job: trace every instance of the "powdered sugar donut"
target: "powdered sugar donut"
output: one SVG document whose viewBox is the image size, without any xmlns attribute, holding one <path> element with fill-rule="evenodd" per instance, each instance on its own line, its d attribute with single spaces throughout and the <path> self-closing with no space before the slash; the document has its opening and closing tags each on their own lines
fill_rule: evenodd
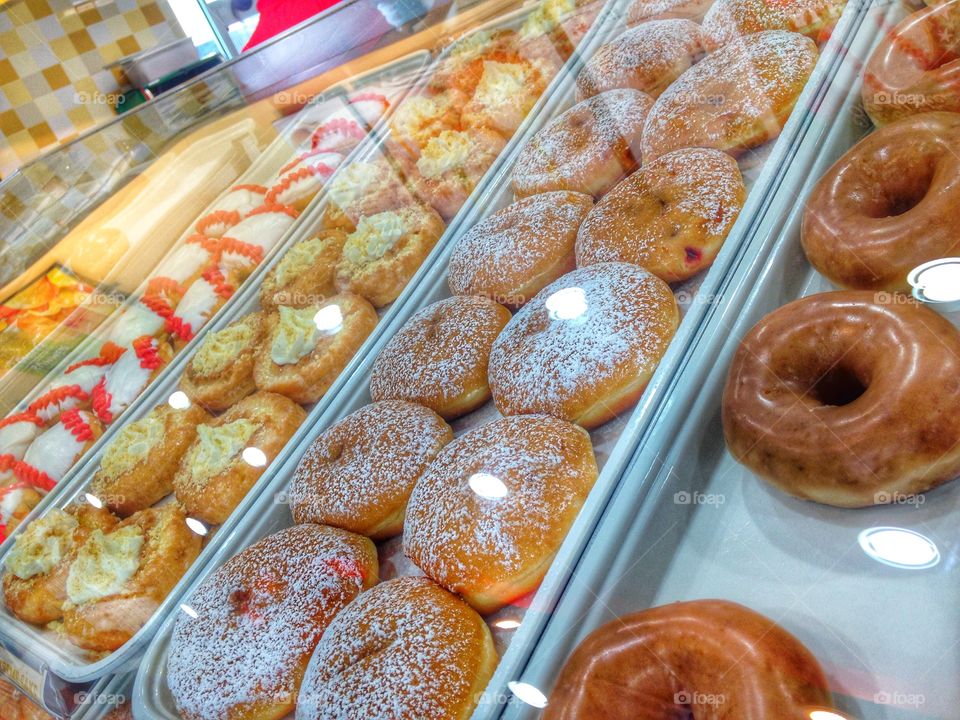
<svg viewBox="0 0 960 720">
<path fill-rule="evenodd" d="M 365 589 L 377 583 L 378 567 L 376 550 L 369 539 L 338 529 L 314 525 L 297 525 L 268 536 L 237 554 L 204 581 L 186 602 L 191 611 L 179 615 L 172 631 L 168 661 L 168 685 L 181 715 L 188 720 L 216 720 L 244 717 L 250 720 L 285 717 L 297 703 L 298 690 L 312 652 L 335 616 Z"/>
<path fill-rule="evenodd" d="M 332 525 L 377 539 L 392 537 L 402 532 L 407 502 L 415 484 L 428 465 L 453 437 L 451 429 L 437 414 L 422 406 L 401 400 L 387 400 L 366 405 L 333 425 L 315 439 L 298 464 L 288 491 L 292 515 L 297 523 L 309 522 Z"/>
<path fill-rule="evenodd" d="M 470 412 L 489 400 L 490 392 L 487 382 L 487 370 L 491 345 L 512 316 L 507 309 L 487 298 L 471 296 L 455 296 L 432 304 L 413 315 L 385 346 L 375 361 L 371 371 L 370 392 L 372 400 L 402 399 L 422 404 L 449 420 Z"/>
<path fill-rule="evenodd" d="M 704 45 L 710 52 L 740 37 L 765 30 L 783 30 L 800 33 L 809 37 L 815 41 L 827 35 L 839 17 L 846 3 L 842 0 L 793 0 L 789 3 L 767 0 L 716 0 L 705 15 L 701 28 Z"/>
<path fill-rule="evenodd" d="M 576 98 L 580 101 L 612 89 L 629 88 L 644 92 L 656 98 L 678 77 L 705 54 L 700 39 L 700 28 L 696 23 L 685 19 L 666 19 L 644 23 L 628 30 L 612 41 L 600 47 L 588 61 L 576 78 Z"/>
<path fill-rule="evenodd" d="M 520 153 L 513 174 L 513 187 L 517 198 L 554 190 L 577 191 L 599 197 L 640 164 L 640 142 L 645 120 L 654 102 L 648 95 L 632 89 L 619 89 L 604 92 L 574 106 L 556 118 L 529 140 Z"/>
<path fill-rule="evenodd" d="M 602 262 L 627 262 L 639 265 L 669 283 L 682 281 L 709 267 L 720 250 L 744 203 L 746 191 L 737 163 L 730 155 L 716 150 L 694 148 L 674 151 L 654 160 L 623 181 L 607 194 L 590 213 L 580 228 L 576 246 L 577 265 L 581 267 Z"/>
<path fill-rule="evenodd" d="M 372 718 L 468 720 L 479 701 L 480 696 L 493 674 L 498 660 L 488 626 L 466 603 L 426 578 L 403 577 L 380 584 L 361 594 L 334 619 L 320 641 L 303 678 L 295 720 L 336 720 L 344 718 Z"/>
<path fill-rule="evenodd" d="M 573 271 L 545 288 L 516 314 L 495 342 L 490 357 L 489 382 L 496 407 L 505 415 L 547 413 L 592 428 L 614 417 L 638 400 L 669 344 L 679 322 L 677 305 L 668 284 L 639 267 L 623 263 L 603 263 Z"/>
<path fill-rule="evenodd" d="M 505 147 L 505 141 L 500 134 L 482 127 L 475 127 L 468 131 L 444 131 L 429 140 L 425 145 L 416 163 L 416 173 L 411 170 L 407 173 L 419 197 L 429 204 L 447 221 L 451 220 L 467 200 L 474 188 Z"/>
<path fill-rule="evenodd" d="M 595 481 L 598 473 L 589 434 L 576 425 L 546 415 L 501 418 L 460 436 L 444 448 L 418 481 L 408 504 L 403 543 L 405 554 L 431 578 L 462 597 L 482 614 L 488 614 L 537 588 Z"/>
<path fill-rule="evenodd" d="M 627 25 L 631 26 L 657 19 L 686 19 L 699 22 L 711 6 L 715 0 L 632 0 L 627 10 L 626 21 Z"/>
<path fill-rule="evenodd" d="M 130 346 L 110 368 L 91 393 L 91 404 L 101 422 L 109 424 L 132 403 L 172 358 L 173 352 L 168 343 L 146 336 L 133 341 Z"/>
<path fill-rule="evenodd" d="M 93 444 L 102 433 L 103 427 L 96 417 L 90 412 L 75 409 L 62 412 L 58 422 L 38 436 L 27 448 L 22 459 L 12 467 L 18 479 L 29 482 L 32 486 L 45 491 L 51 490 L 67 472 Z"/>
<path fill-rule="evenodd" d="M 770 30 L 749 35 L 729 43 L 688 70 L 660 95 L 650 112 L 644 128 L 642 150 L 645 163 L 670 151 L 685 147 L 704 147 L 722 150 L 736 156 L 778 136 L 792 111 L 817 61 L 818 51 L 813 41 L 801 35 L 780 30 Z"/>
<path fill-rule="evenodd" d="M 498 211 L 476 225 L 460 238 L 452 254 L 448 269 L 448 285 L 455 295 L 483 295 L 515 311 L 544 287 L 575 267 L 574 245 L 579 227 L 593 206 L 593 198 L 583 193 L 556 191 L 532 196 L 518 201 Z"/>
</svg>

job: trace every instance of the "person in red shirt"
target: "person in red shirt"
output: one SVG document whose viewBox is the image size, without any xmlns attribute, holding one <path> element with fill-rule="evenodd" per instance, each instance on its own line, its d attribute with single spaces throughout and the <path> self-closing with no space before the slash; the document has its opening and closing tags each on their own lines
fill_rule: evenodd
<svg viewBox="0 0 960 720">
<path fill-rule="evenodd" d="M 260 15 L 258 25 L 242 51 L 246 51 L 341 2 L 343 0 L 258 0 L 258 10 Z M 231 4 L 234 10 L 247 11 L 252 5 L 253 0 L 234 0 Z"/>
</svg>

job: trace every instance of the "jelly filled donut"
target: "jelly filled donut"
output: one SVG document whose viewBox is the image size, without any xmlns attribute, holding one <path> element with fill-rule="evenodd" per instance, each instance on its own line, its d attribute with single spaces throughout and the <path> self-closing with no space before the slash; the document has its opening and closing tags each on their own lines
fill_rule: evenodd
<svg viewBox="0 0 960 720">
<path fill-rule="evenodd" d="M 574 106 L 556 118 L 529 140 L 521 151 L 513 171 L 513 188 L 518 198 L 554 190 L 576 191 L 599 197 L 640 164 L 640 143 L 645 121 L 653 103 L 651 96 L 633 89 L 615 89 L 596 95 Z"/>
<path fill-rule="evenodd" d="M 666 19 L 646 22 L 628 30 L 612 41 L 600 47 L 589 60 L 576 78 L 576 93 L 578 102 L 610 89 L 630 88 L 647 93 L 655 98 L 686 70 L 701 58 L 704 52 L 701 43 L 699 26 L 690 20 L 680 19 Z"/>
<path fill-rule="evenodd" d="M 597 629 L 580 644 L 562 669 L 544 715 L 545 720 L 632 720 L 636 718 L 728 718 L 740 720 L 810 720 L 815 709 L 827 710 L 832 704 L 825 676 L 815 657 L 795 637 L 769 619 L 741 605 L 721 600 L 699 600 L 675 603 L 624 616 Z"/>
<path fill-rule="evenodd" d="M 486 402 L 490 396 L 487 375 L 490 351 L 494 341 L 512 317 L 507 309 L 487 298 L 471 296 L 456 296 L 432 304 L 415 314 L 394 336 L 378 355 L 371 372 L 370 393 L 374 400 L 403 399 L 424 405 L 448 420 L 464 415 Z"/>
<path fill-rule="evenodd" d="M 701 147 L 719 149 L 735 156 L 779 136 L 817 61 L 818 53 L 815 43 L 802 35 L 781 30 L 769 30 L 745 36 L 729 43 L 688 70 L 660 95 L 650 112 L 643 132 L 642 152 L 644 163 L 681 147 Z"/>
<path fill-rule="evenodd" d="M 960 475 L 960 331 L 934 311 L 907 299 L 879 304 L 873 293 L 842 291 L 815 295 L 791 303 L 766 316 L 745 337 L 731 367 L 723 400 L 723 423 L 728 446 L 734 457 L 772 484 L 790 495 L 840 507 L 859 507 L 888 502 L 931 489 Z"/>
<path fill-rule="evenodd" d="M 186 720 L 220 720 L 224 718 L 243 718 L 247 720 L 271 720 L 287 716 L 294 708 L 301 681 L 314 648 L 335 616 L 364 590 L 377 583 L 378 569 L 376 549 L 369 539 L 338 529 L 309 524 L 291 527 L 268 536 L 234 556 L 202 583 L 186 603 L 192 611 L 178 615 L 171 637 L 168 664 L 168 683 L 179 711 Z"/>
<path fill-rule="evenodd" d="M 680 317 L 670 286 L 647 271 L 626 263 L 600 263 L 573 271 L 548 286 L 514 316 L 495 342 L 490 356 L 489 383 L 496 406 L 503 415 L 546 413 L 591 428 L 610 420 L 638 400 L 674 335 Z"/>
<path fill-rule="evenodd" d="M 581 267 L 599 262 L 623 261 L 639 265 L 667 282 L 682 281 L 709 267 L 717 256 L 745 201 L 746 191 L 737 163 L 730 155 L 711 149 L 693 148 L 673 151 L 646 165 L 613 188 L 589 214 L 580 229 L 576 245 L 577 264 Z"/>
<path fill-rule="evenodd" d="M 363 593 L 334 619 L 317 646 L 303 679 L 295 720 L 337 720 L 343 718 L 390 718 L 394 720 L 467 720 L 471 715 L 498 662 L 490 631 L 479 615 L 462 600 L 424 577 L 402 577 L 383 583 Z"/>
<path fill-rule="evenodd" d="M 870 57 L 865 68 L 862 95 L 863 106 L 872 121 L 879 127 L 907 116 L 934 111 L 960 112 L 960 33 L 960 16 L 955 2 L 946 2 L 937 6 L 921 9 L 901 21 L 892 31 L 883 33 L 879 44 Z"/>
<path fill-rule="evenodd" d="M 402 532 L 407 502 L 414 486 L 429 464 L 453 437 L 451 428 L 435 412 L 416 404 L 401 400 L 386 400 L 366 405 L 329 428 L 315 439 L 298 464 L 289 488 L 289 497 L 293 518 L 297 523 L 312 522 L 335 526 L 376 539 L 389 538 Z"/>
<path fill-rule="evenodd" d="M 575 268 L 574 245 L 580 225 L 593 207 L 592 196 L 576 192 L 554 191 L 524 198 L 496 212 L 477 224 L 461 237 L 452 253 L 448 269 L 448 284 L 454 295 L 483 295 L 513 310 L 522 306 L 544 287 Z"/>
<path fill-rule="evenodd" d="M 543 414 L 502 418 L 474 429 L 447 445 L 418 481 L 409 502 L 403 540 L 404 553 L 430 577 L 461 596 L 482 614 L 490 613 L 534 590 L 539 585 L 596 479 L 597 469 L 589 433 L 575 425 Z"/>
<path fill-rule="evenodd" d="M 932 260 L 958 254 L 960 238 L 956 231 L 960 216 L 960 114 L 942 112 L 906 117 L 870 134 L 841 157 L 819 181 L 809 196 L 804 213 L 801 238 L 805 253 L 815 268 L 838 286 L 851 289 L 909 291 L 908 274 L 919 265 Z"/>
</svg>

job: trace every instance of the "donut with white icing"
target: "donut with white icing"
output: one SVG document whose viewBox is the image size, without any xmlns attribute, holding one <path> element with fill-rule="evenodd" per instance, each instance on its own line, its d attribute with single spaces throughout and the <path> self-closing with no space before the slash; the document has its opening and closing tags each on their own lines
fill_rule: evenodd
<svg viewBox="0 0 960 720">
<path fill-rule="evenodd" d="M 13 470 L 18 479 L 26 481 L 38 489 L 49 491 L 83 455 L 103 432 L 102 424 L 93 413 L 76 409 L 62 412 L 57 423 L 47 429 L 32 442 L 24 453 L 23 459 L 14 465 Z"/>
<path fill-rule="evenodd" d="M 91 405 L 99 420 L 105 424 L 110 424 L 136 399 L 172 358 L 173 352 L 168 343 L 145 335 L 133 341 L 128 348 L 107 371 L 91 392 Z"/>
</svg>

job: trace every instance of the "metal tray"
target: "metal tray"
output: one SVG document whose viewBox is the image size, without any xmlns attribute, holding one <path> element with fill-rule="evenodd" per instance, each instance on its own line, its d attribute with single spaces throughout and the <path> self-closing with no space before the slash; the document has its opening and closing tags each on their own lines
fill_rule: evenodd
<svg viewBox="0 0 960 720">
<path fill-rule="evenodd" d="M 860 68 L 884 33 L 905 14 L 897 4 L 871 7 L 831 90 L 819 104 L 798 159 L 722 302 L 710 315 L 691 354 L 697 358 L 677 377 L 671 403 L 658 413 L 655 429 L 631 462 L 588 550 L 580 559 L 532 657 L 518 678 L 548 695 L 564 662 L 581 640 L 595 628 L 624 614 L 679 600 L 719 597 L 742 603 L 774 619 L 803 641 L 824 666 L 840 712 L 869 720 L 927 720 L 958 717 L 960 657 L 955 634 L 960 618 L 956 602 L 958 533 L 955 518 L 960 505 L 960 486 L 954 483 L 927 494 L 921 502 L 849 511 L 792 499 L 757 478 L 726 451 L 720 420 L 720 400 L 730 362 L 742 336 L 765 314 L 798 297 L 833 289 L 807 262 L 799 243 L 803 201 L 824 171 L 871 128 L 860 106 Z M 942 556 L 936 567 L 902 570 L 879 562 L 861 550 L 860 533 L 880 526 L 914 531 L 936 543 Z M 536 709 L 515 701 L 502 716 L 513 720 L 538 716 Z"/>
<path fill-rule="evenodd" d="M 343 100 L 349 93 L 367 87 L 391 83 L 396 76 L 406 77 L 421 70 L 429 59 L 428 51 L 418 51 L 365 74 L 362 81 L 341 82 L 320 94 L 304 108 L 286 128 L 233 184 L 264 184 L 297 152 L 297 143 L 292 141 L 301 126 L 312 127 L 316 115 L 326 115 L 349 106 Z M 309 224 L 311 210 L 321 203 L 322 192 L 311 203 L 291 226 L 256 270 L 211 321 L 207 322 L 158 376 L 123 413 L 130 413 L 141 403 L 150 389 L 161 383 L 167 374 L 179 373 L 187 357 L 194 352 L 217 318 L 230 315 L 242 290 L 256 285 L 265 272 L 264 266 L 273 259 L 278 259 L 292 243 L 299 227 Z M 116 309 L 112 315 L 47 375 L 10 413 L 20 412 L 44 392 L 49 383 L 59 378 L 65 369 L 78 360 L 96 355 L 102 342 L 125 309 L 137 301 L 132 294 Z M 54 489 L 44 497 L 18 529 L 53 505 L 57 496 L 67 490 L 74 478 L 82 474 L 85 464 L 107 444 L 122 423 L 114 421 L 103 434 L 67 472 Z M 377 130 L 386 122 L 387 115 L 379 121 L 368 136 L 343 162 L 344 167 L 375 142 Z M 169 258 L 193 232 L 188 229 L 160 262 Z M 16 530 L 0 544 L 0 554 L 4 554 L 17 534 Z M 403 88 L 395 86 L 396 95 L 390 109 L 397 105 L 404 95 Z M 198 217 L 202 217 L 216 206 L 227 190 Z"/>
<path fill-rule="evenodd" d="M 590 539 L 597 522 L 637 445 L 666 395 L 671 378 L 686 362 L 689 347 L 710 305 L 705 300 L 720 292 L 727 272 L 741 259 L 772 189 L 778 185 L 808 119 L 802 110 L 788 124 L 781 141 L 766 149 L 770 156 L 755 181 L 747 205 L 711 271 L 675 290 L 684 301 L 682 326 L 638 407 L 591 433 L 601 474 L 543 584 L 524 607 L 510 606 L 487 618 L 502 659 L 474 717 L 495 718 L 510 697 L 509 682 L 516 678 L 533 649 L 571 570 Z M 224 561 L 259 538 L 293 524 L 284 491 L 300 457 L 320 432 L 370 401 L 368 390 L 371 367 L 378 353 L 413 313 L 426 305 L 449 296 L 445 270 L 455 242 L 447 242 L 432 266 L 422 268 L 414 282 L 414 291 L 352 375 L 326 410 L 319 415 L 247 512 L 247 521 L 240 526 L 184 594 L 185 598 Z M 146 717 L 174 720 L 178 715 L 166 684 L 166 656 L 176 613 L 167 619 L 141 662 L 134 691 L 135 710 Z M 469 211 L 456 237 L 486 216 L 510 203 L 509 176 L 522 144 L 517 144 Z M 839 38 L 853 33 L 863 16 L 852 10 L 845 15 L 798 107 L 812 105 L 839 64 Z M 527 138 L 572 104 L 575 78 L 581 61 L 577 60 L 550 95 L 550 101 L 524 131 Z M 382 578 L 418 572 L 402 555 L 398 538 L 380 544 Z M 606 17 L 582 56 L 620 32 L 619 4 Z M 452 424 L 457 435 L 499 416 L 491 403 Z"/>
<path fill-rule="evenodd" d="M 103 679 L 96 689 L 89 692 L 81 709 L 71 720 L 101 720 L 112 710 L 132 700 L 132 690 L 135 677 L 135 673 L 116 675 Z"/>
<path fill-rule="evenodd" d="M 410 313 L 409 301 L 427 271 L 439 262 L 440 254 L 449 246 L 463 220 L 471 211 L 472 204 L 468 201 L 448 225 L 444 234 L 400 297 L 388 307 L 381 309 L 378 329 L 362 346 L 323 398 L 308 410 L 308 416 L 292 439 L 268 467 L 227 521 L 209 534 L 199 557 L 172 590 L 147 624 L 121 648 L 99 660 L 59 638 L 51 631 L 32 626 L 15 618 L 5 606 L 0 605 L 0 636 L 17 645 L 31 647 L 54 673 L 68 680 L 79 682 L 132 669 L 165 616 L 174 608 L 193 579 L 210 563 L 219 564 L 223 557 L 220 547 L 250 522 L 249 516 L 255 503 L 267 490 L 278 469 L 292 458 L 294 463 L 299 456 L 295 452 L 332 404 L 339 402 L 340 392 L 375 350 L 382 338 L 389 337 Z M 149 413 L 152 408 L 167 401 L 176 388 L 195 345 L 182 352 L 124 414 L 122 421 L 111 426 L 112 431 Z M 267 257 L 231 300 L 229 305 L 205 326 L 205 332 L 215 332 L 235 319 L 259 308 L 259 286 L 263 276 L 283 257 L 281 249 Z M 83 501 L 90 481 L 97 469 L 107 442 L 102 442 L 88 454 L 66 485 L 63 480 L 54 495 L 42 507 L 65 507 L 74 501 Z M 283 245 L 283 249 L 312 236 L 326 208 L 326 195 L 322 190 Z M 478 185 L 475 194 L 482 194 L 502 167 L 503 161 L 526 135 L 523 124 Z M 369 160 L 381 152 L 388 133 L 384 130 L 375 134 L 350 157 L 351 162 Z M 527 7 L 523 13 L 512 13 L 475 29 L 479 31 L 488 27 L 519 24 L 529 11 Z M 540 103 L 546 103 L 552 95 L 549 86 L 525 122 L 527 127 L 532 123 Z M 0 564 L 10 549 L 10 544 L 0 547 Z M 565 73 L 561 70 L 553 83 L 562 82 Z"/>
</svg>

